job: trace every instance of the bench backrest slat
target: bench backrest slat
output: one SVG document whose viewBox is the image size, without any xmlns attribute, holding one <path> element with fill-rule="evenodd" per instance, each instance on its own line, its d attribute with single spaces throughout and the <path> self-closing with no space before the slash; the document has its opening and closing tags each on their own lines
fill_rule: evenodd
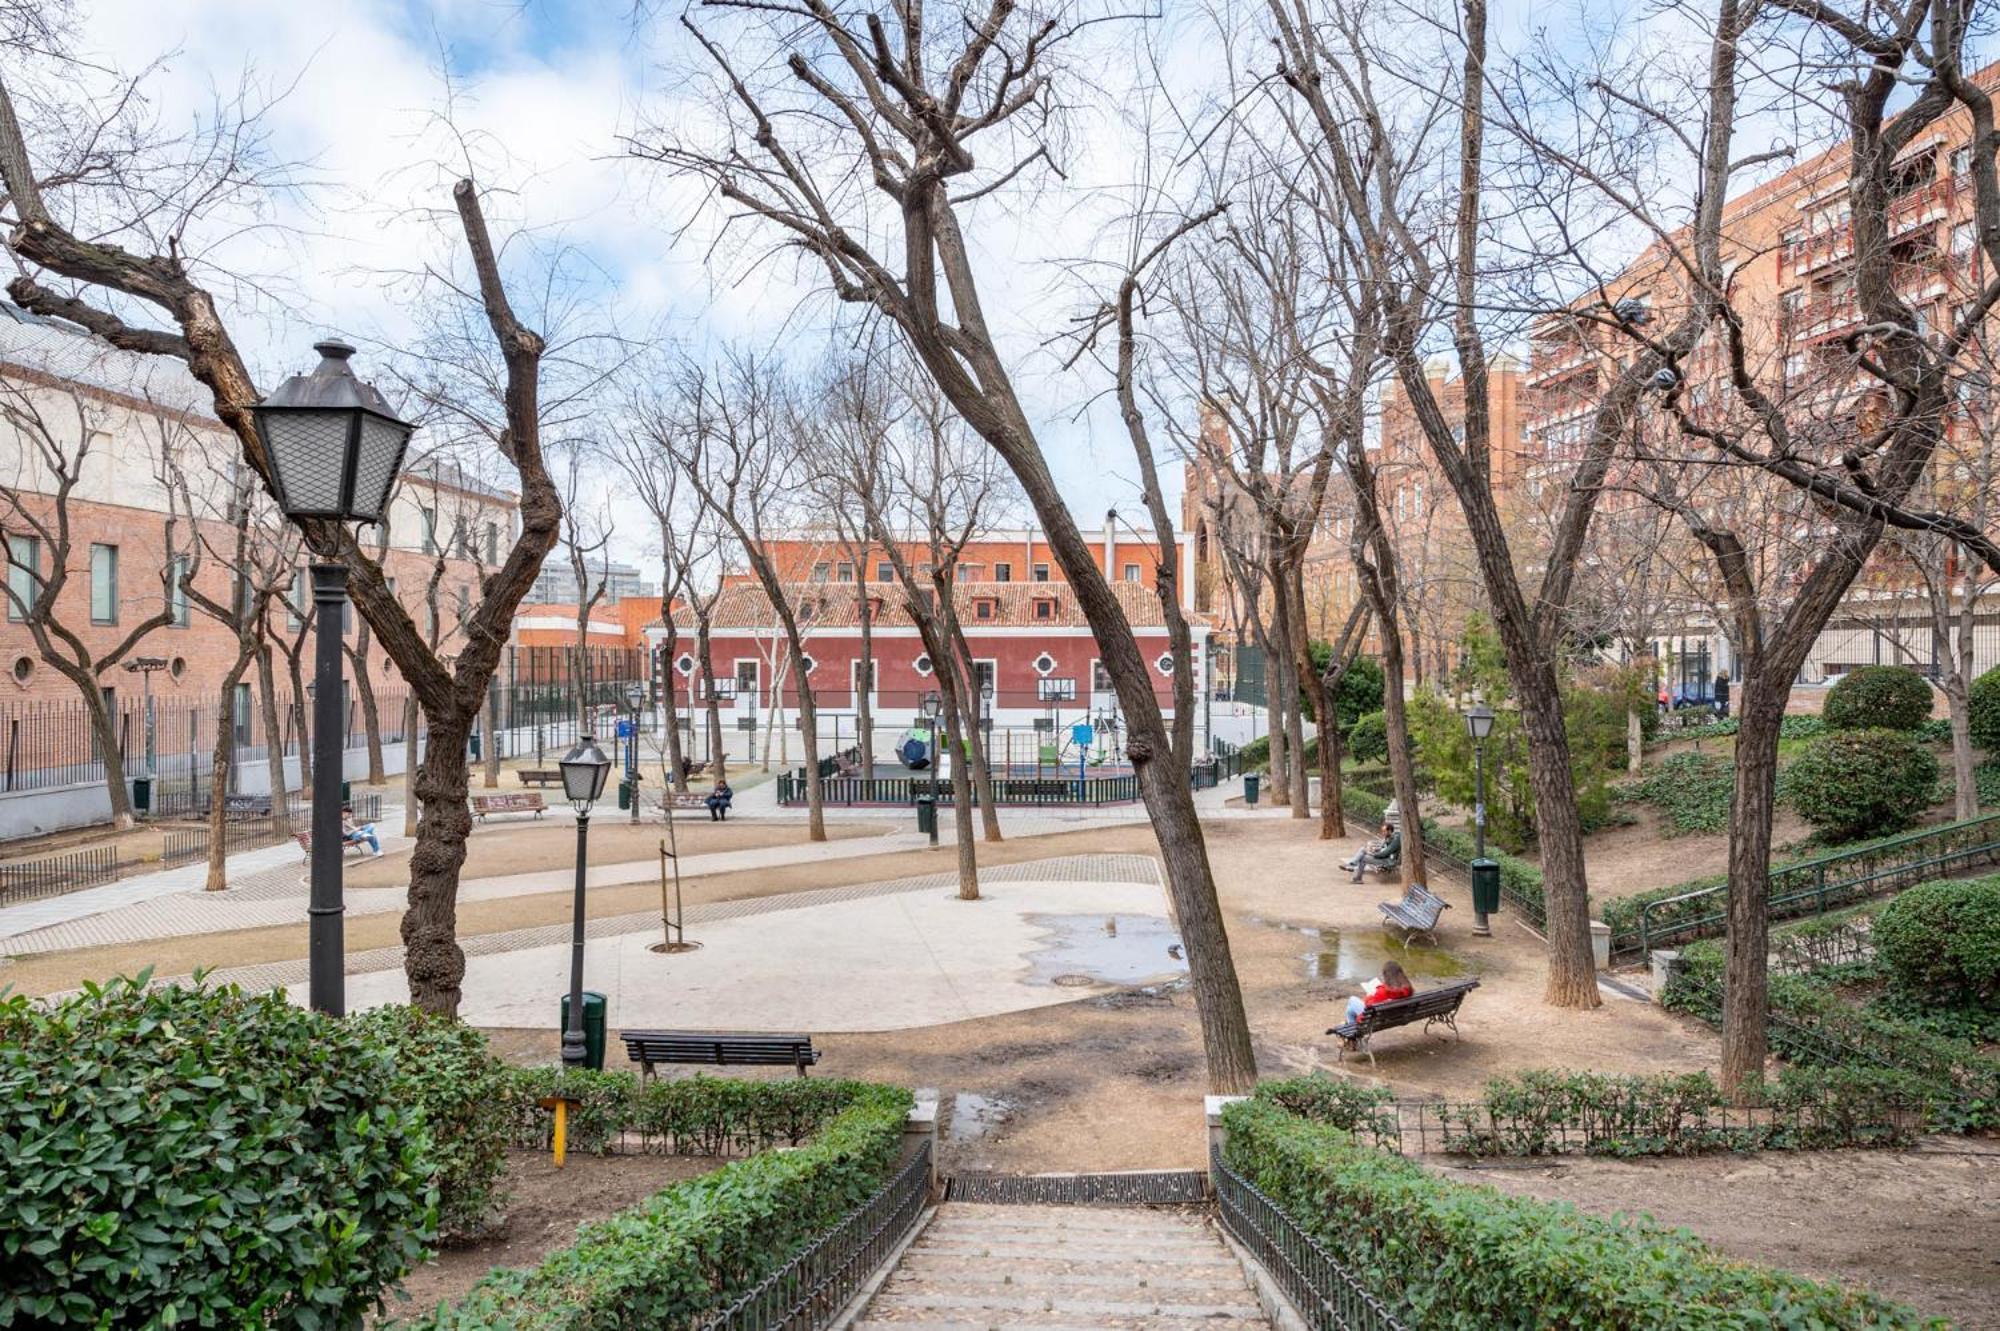
<svg viewBox="0 0 2000 1331">
<path fill-rule="evenodd" d="M 1357 1028 L 1386 1024 L 1400 1024 L 1454 1010 L 1461 1005 L 1466 995 L 1480 984 L 1476 978 L 1455 983 L 1367 1008 L 1356 1021 Z"/>
</svg>

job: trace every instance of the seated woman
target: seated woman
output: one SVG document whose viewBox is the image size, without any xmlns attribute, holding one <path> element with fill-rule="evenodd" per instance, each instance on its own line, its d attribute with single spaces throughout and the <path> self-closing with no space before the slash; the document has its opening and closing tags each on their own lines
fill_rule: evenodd
<svg viewBox="0 0 2000 1331">
<path fill-rule="evenodd" d="M 342 839 L 344 845 L 365 845 L 376 859 L 382 857 L 383 853 L 373 824 L 361 824 L 356 822 L 351 805 L 344 805 L 342 809 Z"/>
<path fill-rule="evenodd" d="M 1349 998 L 1346 1010 L 1346 1018 L 1349 1023 L 1356 1022 L 1368 1008 L 1384 1003 L 1411 997 L 1415 990 L 1408 976 L 1396 961 L 1390 960 L 1384 964 L 1381 977 L 1364 986 L 1363 994 Z"/>
<path fill-rule="evenodd" d="M 1352 882 L 1363 883 L 1365 873 L 1371 868 L 1387 868 L 1399 862 L 1401 846 L 1399 825 L 1384 822 L 1381 828 L 1382 838 L 1369 844 L 1349 860 L 1342 863 L 1342 867 L 1353 871 Z"/>
<path fill-rule="evenodd" d="M 712 790 L 706 798 L 705 803 L 711 815 L 711 821 L 723 821 L 733 799 L 733 793 L 725 778 L 719 778 Z"/>
</svg>

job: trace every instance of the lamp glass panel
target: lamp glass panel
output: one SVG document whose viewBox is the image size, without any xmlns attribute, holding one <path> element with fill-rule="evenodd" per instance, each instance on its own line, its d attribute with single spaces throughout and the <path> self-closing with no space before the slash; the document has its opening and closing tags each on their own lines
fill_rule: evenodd
<svg viewBox="0 0 2000 1331">
<path fill-rule="evenodd" d="M 347 434 L 351 416 L 348 412 L 272 410 L 261 413 L 262 430 L 288 512 L 296 514 L 331 516 L 340 514 Z"/>
<path fill-rule="evenodd" d="M 361 422 L 355 483 L 352 506 L 347 516 L 357 521 L 376 522 L 383 516 L 411 428 L 402 423 L 364 413 Z"/>
</svg>

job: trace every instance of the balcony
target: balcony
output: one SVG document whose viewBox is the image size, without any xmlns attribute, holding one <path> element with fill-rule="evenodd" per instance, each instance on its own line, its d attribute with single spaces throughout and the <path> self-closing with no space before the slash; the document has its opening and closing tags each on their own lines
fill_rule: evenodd
<svg viewBox="0 0 2000 1331">
<path fill-rule="evenodd" d="M 1934 224 L 1947 215 L 1960 192 L 1960 177 L 1948 177 L 1914 189 L 1892 200 L 1888 206 L 1887 231 L 1892 240 Z M 1780 248 L 1780 263 L 1796 277 L 1812 272 L 1852 256 L 1851 223 L 1820 231 Z"/>
<path fill-rule="evenodd" d="M 1534 348 L 1527 382 L 1529 387 L 1537 388 L 1561 378 L 1586 365 L 1595 365 L 1596 353 L 1588 346 L 1576 343 L 1541 343 Z"/>
</svg>

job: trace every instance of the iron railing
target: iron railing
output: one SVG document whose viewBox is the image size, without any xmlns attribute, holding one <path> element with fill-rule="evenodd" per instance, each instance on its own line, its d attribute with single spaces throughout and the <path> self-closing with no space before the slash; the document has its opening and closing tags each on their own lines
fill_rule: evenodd
<svg viewBox="0 0 2000 1331">
<path fill-rule="evenodd" d="M 277 820 L 269 816 L 231 817 L 224 824 L 225 854 L 281 843 L 292 834 L 310 830 L 311 806 L 294 792 L 288 799 L 288 826 L 281 830 Z M 209 855 L 210 835 L 208 825 L 169 827 L 164 834 L 162 867 L 171 867 L 204 859 Z M 381 797 L 378 793 L 356 796 L 351 802 L 358 822 L 367 823 L 379 820 L 381 813 Z"/>
<path fill-rule="evenodd" d="M 115 845 L 80 850 L 28 862 L 0 866 L 0 904 L 9 904 L 59 895 L 114 881 L 120 877 L 123 867 Z"/>
<path fill-rule="evenodd" d="M 1778 920 L 1823 914 L 1933 878 L 2000 859 L 2000 812 L 1926 829 L 1850 851 L 1838 852 L 1770 871 L 1769 878 L 1769 919 Z M 1726 881 L 1642 904 L 1635 929 L 1613 933 L 1613 956 L 1634 955 L 1723 932 L 1726 924 Z"/>
<path fill-rule="evenodd" d="M 924 1140 L 885 1186 L 835 1226 L 716 1315 L 699 1324 L 700 1331 L 818 1331 L 832 1324 L 874 1271 L 884 1264 L 916 1223 L 929 1199 L 932 1152 L 930 1140 Z"/>
<path fill-rule="evenodd" d="M 1221 1223 L 1226 1231 L 1254 1257 L 1278 1284 L 1287 1299 L 1313 1331 L 1406 1331 L 1390 1308 L 1261 1190 L 1229 1166 L 1219 1148 L 1211 1148 L 1211 1170 Z"/>
<path fill-rule="evenodd" d="M 1001 806 L 1091 806 L 1135 802 L 1140 798 L 1137 776 L 994 778 L 995 803 Z M 950 781 L 939 778 L 935 783 L 928 775 L 911 777 L 830 777 L 821 781 L 822 802 L 828 805 L 849 806 L 866 805 L 911 806 L 922 796 L 934 795 L 940 805 L 950 806 L 954 797 Z M 777 777 L 777 797 L 779 805 L 798 805 L 806 803 L 806 784 L 801 774 L 786 772 Z"/>
</svg>

